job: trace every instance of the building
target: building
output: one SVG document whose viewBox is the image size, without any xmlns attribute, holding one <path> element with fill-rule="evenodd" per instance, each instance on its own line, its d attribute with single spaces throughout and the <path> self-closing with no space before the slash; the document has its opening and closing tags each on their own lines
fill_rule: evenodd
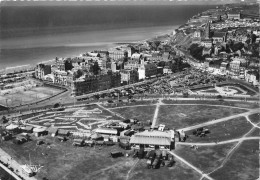
<svg viewBox="0 0 260 180">
<path fill-rule="evenodd" d="M 227 67 L 227 63 L 226 62 L 222 62 L 220 66 L 220 71 L 222 74 L 226 74 Z"/>
<path fill-rule="evenodd" d="M 212 48 L 204 47 L 202 52 L 202 56 L 207 55 L 211 56 L 212 50 Z"/>
<path fill-rule="evenodd" d="M 213 44 L 217 44 L 218 42 L 221 43 L 226 42 L 227 37 L 227 33 L 225 32 L 214 32 L 213 37 L 212 35 L 213 43 Z"/>
<path fill-rule="evenodd" d="M 67 72 L 65 71 L 61 71 L 57 69 L 55 70 L 53 70 L 54 82 L 55 84 L 59 84 L 62 85 L 67 86 Z"/>
<path fill-rule="evenodd" d="M 95 130 L 96 133 L 104 135 L 118 135 L 118 130 L 117 129 L 105 128 L 99 128 Z"/>
<path fill-rule="evenodd" d="M 51 74 L 51 65 L 47 65 L 43 64 L 39 63 L 41 64 L 37 64 L 36 66 L 35 73 L 35 77 L 38 79 L 44 79 L 44 76 L 48 75 L 46 74 Z"/>
<path fill-rule="evenodd" d="M 137 133 L 135 135 L 131 136 L 130 143 L 132 149 L 139 149 L 143 146 L 145 150 L 150 150 L 155 149 L 155 146 L 159 147 L 160 149 L 169 150 L 174 149 L 174 138 L 172 138 L 172 134 L 169 130 L 169 132 L 159 131 L 145 131 Z"/>
<path fill-rule="evenodd" d="M 241 18 L 241 14 L 237 12 L 229 12 L 227 13 L 228 19 L 232 19 L 239 20 Z"/>
<path fill-rule="evenodd" d="M 255 86 L 259 86 L 259 71 L 245 71 L 245 80 L 250 83 L 251 83 Z"/>
<path fill-rule="evenodd" d="M 141 65 L 138 69 L 138 74 L 139 80 L 141 80 L 145 79 L 145 69 L 144 65 Z"/>
<path fill-rule="evenodd" d="M 112 73 L 112 71 L 108 71 L 108 73 L 107 74 L 92 76 L 86 76 L 82 79 L 76 80 L 72 82 L 71 87 L 72 91 L 72 95 L 76 95 L 76 96 L 103 90 L 109 89 L 115 87 L 119 87 L 121 84 L 121 77 L 120 73 Z"/>
<path fill-rule="evenodd" d="M 212 39 L 202 39 L 201 41 L 201 45 L 207 48 L 211 48 L 213 44 Z"/>
<path fill-rule="evenodd" d="M 240 72 L 240 61 L 238 60 L 234 60 L 230 62 L 230 70 L 233 75 L 238 76 Z"/>
<path fill-rule="evenodd" d="M 135 70 L 124 69 L 120 71 L 121 77 L 121 83 L 126 84 L 131 84 L 137 82 L 138 82 L 139 78 L 138 72 L 139 71 Z"/>
<path fill-rule="evenodd" d="M 205 39 L 209 39 L 210 37 L 210 24 L 208 21 L 205 27 L 205 32 L 204 37 Z"/>
<path fill-rule="evenodd" d="M 202 31 L 200 30 L 196 30 L 193 34 L 193 38 L 201 38 L 202 36 Z"/>
<path fill-rule="evenodd" d="M 145 76 L 146 78 L 155 77 L 157 74 L 157 65 L 156 65 L 152 63 L 148 64 L 146 64 L 144 65 L 145 69 Z"/>
</svg>

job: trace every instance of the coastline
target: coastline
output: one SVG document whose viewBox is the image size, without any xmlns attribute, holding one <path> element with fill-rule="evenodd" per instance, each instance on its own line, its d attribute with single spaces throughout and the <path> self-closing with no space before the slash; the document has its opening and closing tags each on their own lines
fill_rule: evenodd
<svg viewBox="0 0 260 180">
<path fill-rule="evenodd" d="M 98 33 L 94 32 L 90 32 L 89 31 L 90 41 L 80 39 L 80 35 L 84 37 L 88 32 L 82 32 L 78 37 L 73 38 L 80 41 L 75 41 L 75 43 L 70 42 L 65 42 L 65 44 L 60 44 L 62 43 L 60 39 L 64 36 L 59 37 L 55 43 L 49 44 L 47 40 L 43 43 L 39 44 L 33 44 L 38 42 L 45 38 L 43 37 L 36 37 L 39 39 L 35 39 L 30 40 L 29 46 L 23 46 L 20 41 L 16 46 L 12 47 L 13 42 L 7 43 L 1 47 L 2 51 L 1 57 L 2 61 L 0 72 L 8 68 L 29 64 L 30 66 L 34 66 L 41 62 L 55 59 L 55 57 L 72 57 L 78 56 L 82 53 L 89 51 L 98 50 L 105 50 L 116 47 L 120 44 L 131 44 L 143 42 L 153 39 L 158 36 L 169 34 L 175 29 L 179 27 L 179 25 L 147 27 L 128 28 L 117 30 L 109 30 L 105 32 Z M 105 36 L 105 39 L 98 39 L 95 43 L 95 39 L 92 37 L 97 37 L 99 36 Z M 152 35 L 148 38 L 147 32 Z M 72 36 L 76 36 L 75 34 L 71 34 Z M 114 37 L 118 34 L 118 37 Z M 52 37 L 47 37 L 49 39 Z M 37 47 L 32 47 L 35 45 Z M 21 60 L 24 59 L 24 61 Z"/>
</svg>

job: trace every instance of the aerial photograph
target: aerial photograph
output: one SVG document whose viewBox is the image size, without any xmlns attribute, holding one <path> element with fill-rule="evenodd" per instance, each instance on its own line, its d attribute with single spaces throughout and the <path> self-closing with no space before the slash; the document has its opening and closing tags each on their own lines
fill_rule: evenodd
<svg viewBox="0 0 260 180">
<path fill-rule="evenodd" d="M 260 0 L 49 0 L 0 0 L 0 180 L 260 180 L 260 94 L 259 90 L 260 48 Z"/>
</svg>

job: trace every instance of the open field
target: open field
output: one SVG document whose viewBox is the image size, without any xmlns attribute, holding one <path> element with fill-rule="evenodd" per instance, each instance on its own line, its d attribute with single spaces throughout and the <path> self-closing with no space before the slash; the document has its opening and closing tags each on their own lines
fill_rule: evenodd
<svg viewBox="0 0 260 180">
<path fill-rule="evenodd" d="M 50 87 L 36 87 L 29 90 L 19 92 L 6 95 L 1 95 L 0 98 L 0 104 L 11 106 L 16 106 L 22 104 L 24 104 L 43 99 L 50 97 L 61 92 L 63 90 Z"/>
<path fill-rule="evenodd" d="M 241 146 L 237 149 L 224 166 L 220 169 L 211 174 L 212 177 L 216 179 L 223 179 L 236 180 L 255 179 L 259 178 L 259 140 L 249 140 L 251 141 L 246 141 L 242 142 Z"/>
<path fill-rule="evenodd" d="M 209 129 L 210 133 L 205 136 L 206 137 L 201 137 L 193 135 L 193 130 L 188 131 L 185 133 L 189 136 L 187 139 L 188 142 L 211 142 L 224 141 L 226 140 L 239 138 L 243 136 L 245 134 L 253 127 L 245 118 L 246 117 L 240 117 L 225 122 L 217 123 L 209 126 L 203 127 Z"/>
<path fill-rule="evenodd" d="M 190 146 L 178 145 L 176 146 L 175 153 L 177 154 L 186 160 L 187 160 L 192 164 L 200 169 L 204 172 L 207 173 L 212 171 L 216 168 L 221 165 L 221 164 L 224 160 L 229 150 L 233 147 L 235 143 L 230 143 L 230 144 L 211 146 L 199 146 L 197 150 L 195 149 L 191 149 Z"/>
<path fill-rule="evenodd" d="M 72 141 L 60 142 L 56 139 L 47 136 L 42 139 L 51 143 L 51 145 L 42 145 L 37 147 L 35 141 L 28 142 L 22 145 L 16 145 L 9 141 L 2 144 L 2 148 L 7 152 L 15 159 L 17 159 L 19 163 L 24 164 L 30 164 L 29 159 L 29 153 L 32 165 L 40 165 L 44 166 L 36 176 L 37 179 L 41 179 L 46 176 L 49 179 L 69 180 L 74 179 L 101 179 L 105 177 L 108 179 L 123 179 L 129 169 L 130 169 L 134 162 L 134 159 L 128 158 L 123 157 L 115 159 L 109 157 L 109 152 L 117 150 L 121 150 L 117 145 L 110 147 L 81 147 L 77 148 L 72 145 Z"/>
<path fill-rule="evenodd" d="M 146 159 L 140 159 L 129 157 L 122 157 L 114 159 L 108 156 L 111 151 L 131 152 L 119 148 L 118 145 L 111 146 L 81 147 L 74 147 L 71 139 L 65 142 L 61 142 L 56 138 L 45 136 L 37 138 L 32 135 L 33 141 L 20 145 L 13 144 L 12 141 L 4 141 L 0 143 L 1 148 L 7 152 L 16 160 L 22 164 L 30 164 L 43 166 L 37 174 L 35 178 L 40 179 L 47 177 L 48 179 L 71 180 L 77 179 L 84 180 L 95 179 L 118 180 L 125 179 L 130 180 L 139 179 L 137 180 L 178 179 L 200 180 L 202 176 L 196 168 L 205 173 L 209 173 L 215 170 L 217 170 L 209 176 L 216 179 L 238 179 L 238 175 L 244 178 L 240 179 L 256 179 L 256 168 L 259 168 L 259 158 L 257 153 L 256 144 L 260 141 L 252 140 L 240 141 L 243 143 L 229 155 L 229 152 L 239 143 L 233 141 L 222 144 L 217 144 L 214 142 L 221 141 L 232 140 L 243 136 L 253 127 L 244 117 L 240 117 L 217 123 L 213 121 L 225 117 L 249 111 L 252 104 L 248 104 L 246 108 L 240 108 L 231 105 L 217 106 L 212 106 L 201 103 L 203 101 L 177 101 L 180 103 L 172 105 L 160 103 L 160 100 L 154 100 L 153 104 L 146 104 L 150 101 L 139 101 L 136 105 L 130 104 L 110 107 L 99 104 L 88 105 L 81 107 L 75 107 L 67 108 L 63 111 L 59 111 L 43 114 L 39 118 L 34 115 L 31 122 L 42 125 L 46 122 L 54 123 L 56 127 L 64 128 L 61 126 L 72 126 L 68 129 L 74 130 L 78 128 L 82 129 L 90 123 L 97 122 L 104 122 L 113 119 L 119 120 L 131 118 L 135 118 L 141 121 L 151 120 L 155 119 L 158 124 L 166 124 L 166 127 L 179 129 L 206 122 L 212 122 L 212 124 L 204 127 L 209 129 L 211 132 L 204 137 L 197 137 L 192 135 L 192 130 L 185 133 L 189 135 L 186 141 L 181 144 L 176 143 L 176 148 L 171 151 L 181 157 L 179 160 L 176 156 L 173 167 L 161 167 L 158 169 L 147 169 L 146 164 Z M 259 129 L 255 128 L 247 137 L 259 137 Z M 41 139 L 51 144 L 37 146 L 35 141 Z M 257 122 L 258 114 L 248 115 L 253 122 Z M 190 147 L 192 143 L 197 143 L 198 150 Z M 219 105 L 217 100 L 210 103 Z M 218 170 L 222 163 L 224 163 L 224 167 Z M 158 107 L 158 115 L 155 108 Z M 91 128 L 97 128 L 96 124 Z M 255 109 L 252 113 L 258 112 Z M 176 101 L 166 101 L 174 103 Z M 119 114 L 125 118 L 120 118 Z M 209 142 L 213 144 L 204 144 Z M 251 160 L 253 164 L 249 164 Z M 183 161 L 182 158 L 188 162 Z"/>
<path fill-rule="evenodd" d="M 170 128 L 176 128 L 176 129 L 198 124 L 216 119 L 216 118 L 220 118 L 230 116 L 232 115 L 242 113 L 247 111 L 243 109 L 229 108 L 212 106 L 200 105 L 195 106 L 193 105 L 163 105 L 165 106 L 160 106 L 158 118 L 158 123 L 160 124 L 161 123 L 166 125 Z"/>
<path fill-rule="evenodd" d="M 144 106 L 126 107 L 118 108 L 114 109 L 110 109 L 114 112 L 118 113 L 127 119 L 130 118 L 135 118 L 141 121 L 143 121 L 152 120 L 154 115 L 155 107 L 156 107 L 155 105 L 149 106 L 144 105 Z"/>
<path fill-rule="evenodd" d="M 133 170 L 129 177 L 130 180 L 159 180 L 159 179 L 163 180 L 174 179 L 187 180 L 191 180 L 200 179 L 200 174 L 195 171 L 189 167 L 185 164 L 177 160 L 175 160 L 173 167 L 161 167 L 158 169 L 147 169 L 146 164 L 146 160 L 140 160 L 140 161 Z"/>
</svg>

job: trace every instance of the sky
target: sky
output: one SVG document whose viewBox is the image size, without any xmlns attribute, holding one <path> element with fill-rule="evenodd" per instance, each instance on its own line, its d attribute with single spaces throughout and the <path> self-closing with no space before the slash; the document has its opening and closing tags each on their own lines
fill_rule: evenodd
<svg viewBox="0 0 260 180">
<path fill-rule="evenodd" d="M 47 5 L 45 6 L 52 5 L 181 5 L 185 4 L 190 5 L 199 5 L 203 4 L 204 5 L 209 4 L 207 5 L 218 4 L 236 3 L 241 2 L 260 2 L 260 0 L 0 0 L 1 4 L 1 5 L 20 6 L 30 6 Z"/>
</svg>

